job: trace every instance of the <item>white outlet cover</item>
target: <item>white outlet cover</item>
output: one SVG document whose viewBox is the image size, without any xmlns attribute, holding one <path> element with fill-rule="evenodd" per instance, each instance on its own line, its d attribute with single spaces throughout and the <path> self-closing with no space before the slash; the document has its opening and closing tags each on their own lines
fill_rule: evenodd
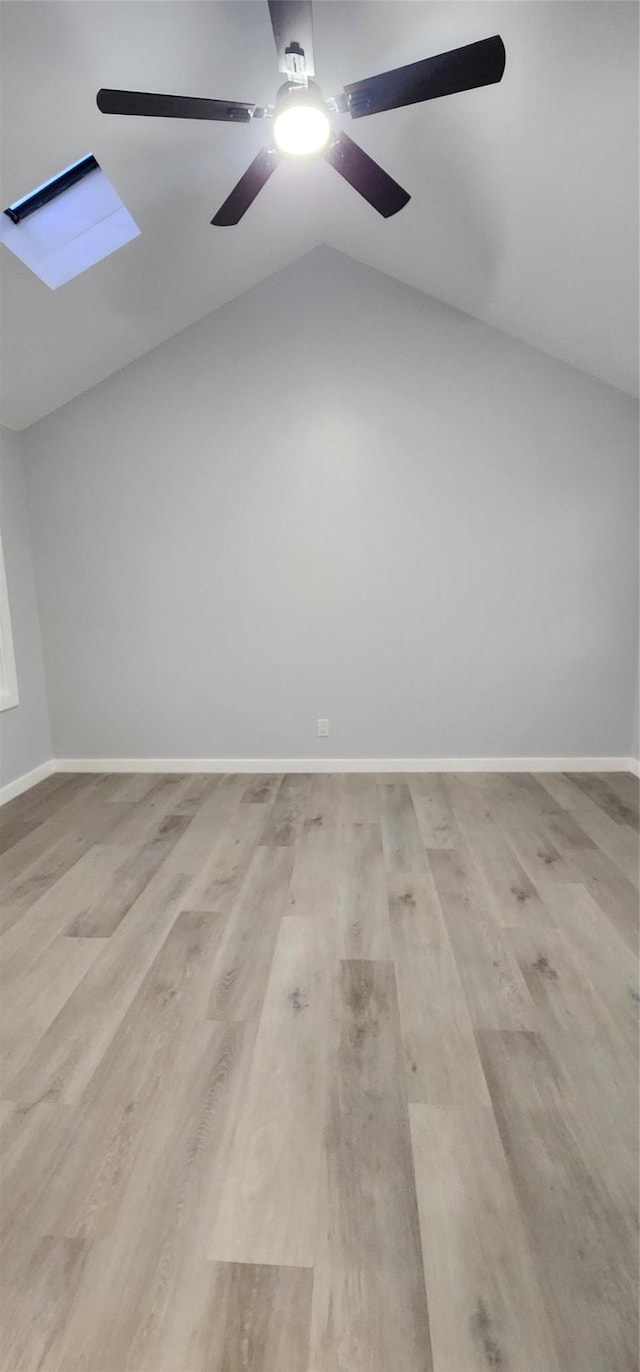
<svg viewBox="0 0 640 1372">
<path fill-rule="evenodd" d="M 329 719 L 317 719 L 317 733 L 319 737 L 325 737 L 329 735 Z"/>
</svg>

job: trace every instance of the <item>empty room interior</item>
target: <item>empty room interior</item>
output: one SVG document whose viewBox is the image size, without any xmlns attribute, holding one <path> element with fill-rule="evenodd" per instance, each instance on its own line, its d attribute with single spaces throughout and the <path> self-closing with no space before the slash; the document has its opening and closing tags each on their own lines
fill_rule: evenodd
<svg viewBox="0 0 640 1372">
<path fill-rule="evenodd" d="M 638 957 L 639 873 L 638 4 L 623 0 L 0 0 L 0 1372 L 638 1372 Z"/>
</svg>

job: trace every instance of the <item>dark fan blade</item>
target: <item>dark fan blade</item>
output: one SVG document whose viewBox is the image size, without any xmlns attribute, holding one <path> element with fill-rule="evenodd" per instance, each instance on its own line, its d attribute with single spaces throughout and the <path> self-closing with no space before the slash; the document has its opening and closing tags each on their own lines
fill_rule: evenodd
<svg viewBox="0 0 640 1372">
<path fill-rule="evenodd" d="M 324 156 L 335 169 L 385 218 L 392 216 L 405 206 L 411 197 L 400 185 L 345 133 L 341 132 L 335 141 L 326 149 Z"/>
<path fill-rule="evenodd" d="M 305 61 L 305 74 L 312 77 L 315 73 L 313 47 L 312 7 L 311 0 L 269 0 L 269 10 L 278 58 L 279 70 L 285 73 L 289 71 L 285 58 L 285 50 L 292 45 L 297 45 L 304 51 Z"/>
<path fill-rule="evenodd" d="M 223 101 L 214 99 L 187 97 L 171 95 L 107 89 L 101 89 L 97 95 L 97 105 L 101 111 L 108 114 L 131 115 L 237 122 L 248 122 L 258 111 L 255 105 L 244 102 Z"/>
<path fill-rule="evenodd" d="M 233 226 L 239 222 L 251 205 L 279 163 L 281 157 L 275 148 L 265 146 L 257 155 L 212 220 L 211 224 L 217 226 Z"/>
<path fill-rule="evenodd" d="M 355 118 L 499 82 L 505 70 L 505 49 L 501 37 L 495 36 L 472 44 L 356 82 L 345 87 L 349 112 Z"/>
</svg>

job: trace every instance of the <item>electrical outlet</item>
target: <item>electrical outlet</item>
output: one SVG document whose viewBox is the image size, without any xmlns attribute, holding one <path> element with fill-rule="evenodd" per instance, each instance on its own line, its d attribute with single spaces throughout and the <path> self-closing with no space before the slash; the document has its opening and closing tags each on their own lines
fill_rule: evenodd
<svg viewBox="0 0 640 1372">
<path fill-rule="evenodd" d="M 327 737 L 329 734 L 329 719 L 317 719 L 317 735 L 320 737 Z"/>
</svg>

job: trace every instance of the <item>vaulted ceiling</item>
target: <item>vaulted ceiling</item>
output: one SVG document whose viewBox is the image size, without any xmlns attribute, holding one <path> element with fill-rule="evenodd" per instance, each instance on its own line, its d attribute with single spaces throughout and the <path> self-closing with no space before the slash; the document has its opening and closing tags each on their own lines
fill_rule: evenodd
<svg viewBox="0 0 640 1372">
<path fill-rule="evenodd" d="M 5 250 L 0 250 L 2 318 L 0 365 L 0 423 L 24 428 L 323 241 L 626 391 L 637 394 L 638 84 L 638 8 L 625 0 L 498 0 L 494 3 L 315 0 L 314 11 L 316 77 L 327 96 L 361 77 L 500 32 L 507 48 L 507 68 L 501 84 L 353 122 L 343 115 L 340 123 L 412 193 L 410 204 L 391 220 L 383 221 L 323 160 L 282 164 L 237 229 L 214 229 L 208 221 L 268 135 L 268 126 L 109 117 L 98 112 L 94 96 L 101 85 L 272 103 L 279 81 L 266 0 L 95 0 L 6 0 L 0 5 L 1 117 L 0 198 L 5 206 L 89 151 L 94 153 L 142 229 L 140 238 L 54 293 Z"/>
</svg>

